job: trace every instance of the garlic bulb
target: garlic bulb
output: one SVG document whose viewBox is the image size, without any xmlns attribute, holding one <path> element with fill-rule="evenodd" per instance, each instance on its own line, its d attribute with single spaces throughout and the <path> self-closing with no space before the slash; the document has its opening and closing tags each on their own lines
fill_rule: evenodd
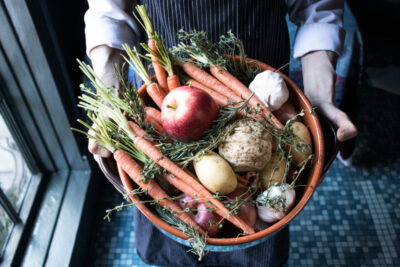
<svg viewBox="0 0 400 267">
<path fill-rule="evenodd" d="M 281 75 L 277 73 L 272 71 L 267 70 L 263 72 L 258 74 L 257 74 L 253 81 L 250 83 L 249 88 L 271 111 L 277 110 L 288 100 L 289 96 L 289 92 L 286 85 L 284 80 Z"/>
</svg>

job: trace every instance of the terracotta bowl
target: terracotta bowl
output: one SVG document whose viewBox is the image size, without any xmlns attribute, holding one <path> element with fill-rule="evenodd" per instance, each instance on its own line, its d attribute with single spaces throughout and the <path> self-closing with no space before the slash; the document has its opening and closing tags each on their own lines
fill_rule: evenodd
<svg viewBox="0 0 400 267">
<path fill-rule="evenodd" d="M 258 244 L 290 223 L 304 208 L 320 183 L 333 160 L 337 152 L 338 144 L 335 135 L 334 129 L 328 122 L 324 120 L 324 128 L 325 132 L 329 137 L 329 154 L 328 164 L 324 166 L 325 148 L 323 131 L 318 116 L 311 114 L 311 105 L 299 87 L 285 75 L 279 72 L 285 80 L 290 92 L 290 99 L 297 111 L 304 110 L 305 114 L 303 121 L 308 127 L 312 136 L 314 156 L 312 164 L 308 167 L 299 183 L 309 185 L 305 187 L 298 187 L 296 190 L 297 197 L 295 206 L 292 209 L 284 218 L 263 230 L 247 236 L 241 236 L 236 234 L 230 235 L 236 237 L 229 237 L 227 231 L 238 231 L 232 226 L 224 231 L 225 226 L 216 236 L 207 238 L 207 244 L 215 246 L 228 246 L 242 248 Z M 112 160 L 102 159 L 99 163 L 102 170 L 106 176 L 118 191 L 122 193 L 135 187 L 128 177 L 118 177 L 118 173 Z M 142 213 L 155 225 L 163 232 L 178 242 L 184 243 L 186 236 L 180 231 L 167 224 L 155 215 L 150 208 L 142 204 L 136 205 Z M 253 64 L 259 65 L 262 70 L 276 70 L 268 65 L 254 60 Z"/>
</svg>

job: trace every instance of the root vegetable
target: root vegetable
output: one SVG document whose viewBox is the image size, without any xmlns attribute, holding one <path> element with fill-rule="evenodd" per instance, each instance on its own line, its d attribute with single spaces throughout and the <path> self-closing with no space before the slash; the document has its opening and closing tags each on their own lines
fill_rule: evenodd
<svg viewBox="0 0 400 267">
<path fill-rule="evenodd" d="M 288 146 L 287 149 L 288 154 L 292 156 L 293 157 L 293 161 L 296 165 L 300 165 L 308 159 L 312 152 L 311 144 L 311 137 L 308 128 L 302 123 L 297 121 L 290 124 L 293 132 L 297 137 L 294 141 L 292 146 Z"/>
<path fill-rule="evenodd" d="M 271 186 L 277 183 L 279 183 L 279 184 L 284 182 L 285 174 L 285 169 L 287 160 L 286 159 L 279 151 L 275 151 L 272 155 L 271 159 L 266 165 L 260 172 L 261 185 L 264 190 L 266 190 Z"/>
<path fill-rule="evenodd" d="M 253 227 L 255 226 L 257 217 L 257 210 L 253 203 L 253 197 L 249 197 L 247 201 L 240 205 L 240 206 L 237 210 L 237 216 L 242 219 L 248 224 Z M 247 198 L 246 193 L 248 191 L 242 188 L 237 188 L 235 191 L 230 194 L 229 193 L 229 198 L 233 200 L 230 201 L 233 206 L 236 202 L 236 197 Z"/>
<path fill-rule="evenodd" d="M 207 232 L 207 236 L 212 236 L 216 234 L 222 226 L 224 222 L 220 216 L 214 212 L 210 212 L 207 208 L 207 206 L 195 200 L 191 197 L 185 194 L 184 193 L 183 197 L 178 200 L 178 205 L 184 210 L 188 209 L 191 211 L 189 216 L 206 232 Z"/>
<path fill-rule="evenodd" d="M 197 176 L 201 183 L 209 190 L 214 193 L 218 191 L 221 195 L 225 195 L 230 193 L 234 191 L 237 185 L 237 179 L 236 175 L 231 167 L 222 157 L 217 154 L 213 152 L 209 152 L 198 159 L 194 161 L 193 165 Z"/>
<path fill-rule="evenodd" d="M 270 159 L 272 151 L 272 136 L 263 126 L 260 122 L 250 119 L 243 119 L 236 122 L 236 125 L 233 133 L 226 138 L 224 143 L 219 146 L 219 154 L 228 161 L 236 172 L 251 171 L 261 171 Z"/>
<path fill-rule="evenodd" d="M 296 196 L 295 191 L 290 184 L 282 183 L 284 184 L 275 185 L 266 190 L 257 197 L 256 202 L 258 213 L 259 218 L 264 221 L 270 223 L 277 221 L 283 218 L 294 204 Z"/>
<path fill-rule="evenodd" d="M 277 119 L 280 121 L 285 124 L 286 122 L 296 116 L 298 112 L 297 112 L 292 103 L 288 100 L 277 110 L 272 113 L 277 117 Z"/>
</svg>

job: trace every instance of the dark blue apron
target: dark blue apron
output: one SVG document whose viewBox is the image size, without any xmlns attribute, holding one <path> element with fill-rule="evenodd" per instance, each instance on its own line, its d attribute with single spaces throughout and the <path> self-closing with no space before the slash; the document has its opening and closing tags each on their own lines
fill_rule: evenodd
<svg viewBox="0 0 400 267">
<path fill-rule="evenodd" d="M 249 57 L 257 59 L 275 67 L 280 67 L 289 61 L 289 38 L 285 18 L 286 10 L 285 1 L 281 0 L 192 0 L 145 0 L 140 3 L 146 5 L 155 29 L 165 40 L 167 48 L 177 44 L 176 33 L 182 27 L 186 30 L 194 29 L 206 31 L 211 40 L 216 41 L 219 36 L 230 30 L 243 41 L 245 49 Z M 261 244 L 245 249 L 228 252 L 210 252 L 201 262 L 197 262 L 197 257 L 186 251 L 189 248 L 174 241 L 162 233 L 135 208 L 134 210 L 136 243 L 138 255 L 148 264 L 168 266 L 281 266 L 286 260 L 289 253 L 289 231 L 287 227 Z"/>
</svg>

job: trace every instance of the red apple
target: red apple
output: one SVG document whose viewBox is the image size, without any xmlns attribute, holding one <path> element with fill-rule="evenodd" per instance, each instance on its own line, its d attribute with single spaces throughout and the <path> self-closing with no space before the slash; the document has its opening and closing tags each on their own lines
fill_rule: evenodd
<svg viewBox="0 0 400 267">
<path fill-rule="evenodd" d="M 211 128 L 213 121 L 217 118 L 219 111 L 218 107 L 210 95 L 202 90 L 195 87 L 183 86 L 172 90 L 165 98 L 162 104 L 161 113 L 161 119 L 163 127 L 168 134 L 170 136 L 181 141 L 187 142 L 199 139 L 204 135 L 207 129 Z"/>
</svg>

